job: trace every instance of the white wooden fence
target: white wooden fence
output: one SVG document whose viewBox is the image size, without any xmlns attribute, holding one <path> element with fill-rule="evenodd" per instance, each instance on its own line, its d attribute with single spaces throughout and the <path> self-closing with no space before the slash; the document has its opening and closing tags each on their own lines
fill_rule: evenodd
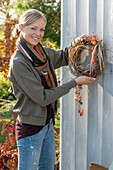
<svg viewBox="0 0 113 170">
<path fill-rule="evenodd" d="M 89 170 L 89 166 L 90 162 L 95 162 L 107 167 L 109 167 L 113 159 L 113 0 L 61 0 L 62 6 L 62 14 L 61 18 L 62 22 L 61 27 L 61 44 L 63 48 L 72 42 L 74 38 L 79 36 L 83 34 L 91 35 L 95 34 L 103 38 L 104 42 L 105 54 L 105 70 L 102 76 L 97 79 L 96 83 L 89 85 L 90 87 L 84 86 L 82 91 L 83 101 L 84 114 L 81 118 L 77 112 L 78 106 L 74 99 L 75 95 L 73 90 L 68 94 L 61 99 L 61 140 L 60 145 L 61 149 L 60 162 L 60 170 Z M 72 76 L 67 66 L 61 70 L 62 77 L 61 79 L 63 83 L 70 79 Z"/>
</svg>

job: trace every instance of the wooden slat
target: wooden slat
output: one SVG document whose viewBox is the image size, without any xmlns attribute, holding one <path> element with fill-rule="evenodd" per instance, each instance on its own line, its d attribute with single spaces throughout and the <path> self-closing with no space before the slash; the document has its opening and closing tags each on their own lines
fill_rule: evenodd
<svg viewBox="0 0 113 170">
<path fill-rule="evenodd" d="M 113 4 L 112 0 L 96 0 L 92 1 L 88 0 L 62 0 L 62 15 L 61 42 L 62 48 L 68 45 L 74 38 L 83 34 L 96 34 L 104 39 L 105 65 L 105 70 L 102 76 L 98 78 L 96 82 L 90 85 L 89 84 L 89 89 L 86 85 L 82 91 L 84 113 L 83 117 L 80 117 L 77 112 L 78 108 L 77 104 L 74 100 L 74 89 L 67 95 L 61 99 L 61 155 L 60 170 L 88 170 L 91 168 L 89 166 L 92 161 L 108 168 L 113 160 L 113 96 L 113 26 Z M 71 75 L 69 71 L 69 67 L 65 67 L 62 71 L 62 83 L 64 83 L 69 79 Z"/>
</svg>

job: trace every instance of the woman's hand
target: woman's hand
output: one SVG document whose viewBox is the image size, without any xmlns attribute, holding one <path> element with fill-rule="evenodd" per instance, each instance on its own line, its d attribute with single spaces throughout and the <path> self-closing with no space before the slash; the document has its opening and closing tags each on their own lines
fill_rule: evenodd
<svg viewBox="0 0 113 170">
<path fill-rule="evenodd" d="M 82 35 L 76 38 L 75 39 L 73 43 L 72 42 L 72 46 L 73 44 L 78 42 L 79 41 L 84 41 L 82 40 L 88 36 L 89 35 L 83 34 Z"/>
<path fill-rule="evenodd" d="M 75 79 L 75 80 L 78 86 L 79 85 L 88 85 L 96 81 L 96 78 L 85 76 L 81 76 Z"/>
</svg>

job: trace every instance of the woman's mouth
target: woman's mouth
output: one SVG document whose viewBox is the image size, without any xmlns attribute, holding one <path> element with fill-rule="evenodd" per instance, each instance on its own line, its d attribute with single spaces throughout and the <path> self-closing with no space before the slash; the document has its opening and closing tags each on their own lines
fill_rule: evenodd
<svg viewBox="0 0 113 170">
<path fill-rule="evenodd" d="M 37 37 L 32 37 L 33 40 L 38 41 L 39 41 L 39 38 Z"/>
</svg>

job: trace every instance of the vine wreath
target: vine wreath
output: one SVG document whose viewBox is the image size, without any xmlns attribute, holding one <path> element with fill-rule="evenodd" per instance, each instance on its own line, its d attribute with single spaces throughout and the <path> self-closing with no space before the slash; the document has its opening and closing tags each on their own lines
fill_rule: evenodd
<svg viewBox="0 0 113 170">
<path fill-rule="evenodd" d="M 85 35 L 80 38 L 76 39 L 73 44 L 70 45 L 69 50 L 69 67 L 73 75 L 78 76 L 82 76 L 84 75 L 92 77 L 97 77 L 101 75 L 104 70 L 104 61 L 103 44 L 102 46 L 103 42 L 102 39 L 96 36 L 97 35 L 93 35 L 87 36 Z M 83 108 L 80 107 L 81 104 L 82 106 L 82 97 L 80 93 L 82 86 L 79 86 L 79 90 L 77 92 L 77 88 L 75 88 L 75 92 L 76 96 L 75 100 L 79 102 L 79 107 L 78 111 L 80 114 L 81 117 L 83 114 Z M 84 64 L 85 62 L 85 66 Z"/>
<path fill-rule="evenodd" d="M 92 77 L 96 77 L 102 74 L 102 73 L 104 69 L 104 58 L 103 47 L 102 43 L 103 43 L 102 39 L 97 37 L 96 35 L 90 36 L 86 36 L 84 35 L 83 37 L 74 41 L 74 44 L 71 44 L 70 48 L 69 46 L 69 66 L 71 71 L 73 75 L 75 75 L 79 76 L 84 75 Z M 90 62 L 84 67 L 82 66 L 81 61 L 83 60 L 83 56 L 85 58 L 89 58 Z M 86 54 L 86 56 L 81 55 L 83 51 L 86 51 L 86 49 L 89 53 L 89 55 Z"/>
</svg>

